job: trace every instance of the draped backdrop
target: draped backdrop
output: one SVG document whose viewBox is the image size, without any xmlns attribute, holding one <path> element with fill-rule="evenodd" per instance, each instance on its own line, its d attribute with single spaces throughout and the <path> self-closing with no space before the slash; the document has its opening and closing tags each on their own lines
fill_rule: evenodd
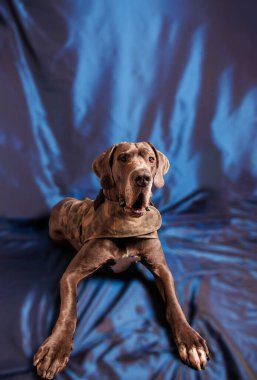
<svg viewBox="0 0 257 380">
<path fill-rule="evenodd" d="M 154 380 L 205 379 L 256 380 L 257 324 L 256 290 L 257 207 L 257 1 L 221 0 L 75 0 L 0 0 L 0 311 L 0 379 L 28 380 L 38 378 L 31 364 L 32 356 L 51 330 L 58 315 L 60 277 L 74 254 L 69 246 L 58 247 L 48 239 L 47 221 L 51 207 L 65 196 L 94 198 L 99 190 L 99 182 L 91 167 L 93 159 L 113 144 L 123 141 L 150 141 L 169 158 L 172 167 L 165 177 L 165 187 L 154 191 L 153 201 L 163 214 L 163 225 L 160 235 L 168 264 L 174 276 L 179 300 L 190 323 L 207 339 L 212 355 L 206 371 L 199 373 L 183 365 L 179 360 L 165 318 L 165 307 L 156 289 L 152 276 L 139 263 L 123 274 L 99 273 L 79 285 L 78 324 L 73 352 L 67 368 L 57 379 L 135 379 Z"/>
</svg>

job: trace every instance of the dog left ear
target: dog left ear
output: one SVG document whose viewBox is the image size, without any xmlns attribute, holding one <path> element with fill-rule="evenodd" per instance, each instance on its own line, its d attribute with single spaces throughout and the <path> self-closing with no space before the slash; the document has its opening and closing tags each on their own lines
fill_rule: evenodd
<svg viewBox="0 0 257 380">
<path fill-rule="evenodd" d="M 154 151 L 155 153 L 157 165 L 157 170 L 154 179 L 154 185 L 158 188 L 160 188 L 164 186 L 164 181 L 163 176 L 168 172 L 170 165 L 168 158 L 162 153 L 154 147 L 154 145 L 148 142 L 148 143 Z"/>
<path fill-rule="evenodd" d="M 115 184 L 114 183 L 111 168 L 111 161 L 115 150 L 117 145 L 116 144 L 114 145 L 104 152 L 93 161 L 92 168 L 93 170 L 97 175 L 100 179 L 100 183 L 103 189 L 109 189 L 113 188 Z"/>
</svg>

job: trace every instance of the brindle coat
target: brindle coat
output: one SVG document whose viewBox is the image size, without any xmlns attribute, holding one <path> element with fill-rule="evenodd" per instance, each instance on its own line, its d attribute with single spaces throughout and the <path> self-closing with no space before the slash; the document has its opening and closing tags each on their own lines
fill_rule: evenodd
<svg viewBox="0 0 257 380">
<path fill-rule="evenodd" d="M 51 379 L 66 366 L 72 349 L 73 339 L 77 321 L 76 310 L 76 290 L 79 282 L 93 273 L 105 264 L 110 264 L 115 272 L 125 270 L 132 261 L 140 261 L 154 274 L 157 286 L 166 304 L 166 316 L 181 359 L 193 368 L 200 370 L 205 368 L 209 355 L 206 341 L 194 330 L 189 325 L 179 304 L 175 293 L 174 282 L 166 262 L 159 238 L 156 231 L 150 232 L 146 229 L 145 234 L 139 236 L 125 237 L 116 237 L 110 234 L 105 237 L 87 238 L 84 232 L 82 219 L 86 220 L 84 209 L 88 208 L 88 203 L 67 198 L 54 207 L 50 219 L 50 236 L 55 240 L 68 240 L 78 251 L 62 277 L 60 284 L 61 303 L 60 314 L 51 335 L 43 343 L 34 357 L 34 364 L 40 377 Z M 98 176 L 103 190 L 94 202 L 94 208 L 97 212 L 104 202 L 113 202 L 124 218 L 124 224 L 129 220 L 135 220 L 137 224 L 146 219 L 147 213 L 151 213 L 151 205 L 150 201 L 152 186 L 160 187 L 164 185 L 163 175 L 169 170 L 169 160 L 151 144 L 144 142 L 138 143 L 122 143 L 113 146 L 97 158 L 93 163 L 93 169 Z"/>
</svg>

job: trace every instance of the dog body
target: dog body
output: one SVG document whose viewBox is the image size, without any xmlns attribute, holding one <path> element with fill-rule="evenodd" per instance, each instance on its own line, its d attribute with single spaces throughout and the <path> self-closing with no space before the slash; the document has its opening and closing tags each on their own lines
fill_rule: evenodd
<svg viewBox="0 0 257 380">
<path fill-rule="evenodd" d="M 161 218 L 157 209 L 151 204 L 152 186 L 162 187 L 164 183 L 163 176 L 169 169 L 169 160 L 151 144 L 143 142 L 141 143 L 122 143 L 113 146 L 97 158 L 93 163 L 93 169 L 100 179 L 102 189 L 95 201 L 87 198 L 81 201 L 71 198 L 66 198 L 55 206 L 52 211 L 49 223 L 50 237 L 55 240 L 68 240 L 78 252 L 70 263 L 61 280 L 60 292 L 61 296 L 61 307 L 60 314 L 52 333 L 41 346 L 34 357 L 34 364 L 37 368 L 38 373 L 41 377 L 50 379 L 66 366 L 71 350 L 77 320 L 76 313 L 76 289 L 79 282 L 93 273 L 104 265 L 110 265 L 114 272 L 122 272 L 133 262 L 141 261 L 155 276 L 157 286 L 166 304 L 166 316 L 181 359 L 189 365 L 199 370 L 205 368 L 208 357 L 208 350 L 205 340 L 195 331 L 188 324 L 176 297 L 173 278 L 166 263 L 157 231 L 161 224 Z"/>
</svg>

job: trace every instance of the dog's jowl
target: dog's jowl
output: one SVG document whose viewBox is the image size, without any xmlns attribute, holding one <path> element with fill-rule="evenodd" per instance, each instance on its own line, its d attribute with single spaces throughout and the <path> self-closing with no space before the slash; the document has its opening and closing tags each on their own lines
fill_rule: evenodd
<svg viewBox="0 0 257 380">
<path fill-rule="evenodd" d="M 73 337 L 77 321 L 76 310 L 76 292 L 78 283 L 104 265 L 109 264 L 115 272 L 123 271 L 133 262 L 141 261 L 155 276 L 157 286 L 166 304 L 166 316 L 181 359 L 191 367 L 200 370 L 205 368 L 208 358 L 208 349 L 205 341 L 188 323 L 178 302 L 175 292 L 173 278 L 166 263 L 157 231 L 161 225 L 161 217 L 159 212 L 151 203 L 152 188 L 164 186 L 163 177 L 169 169 L 169 160 L 151 144 L 146 142 L 134 143 L 125 142 L 113 146 L 95 159 L 92 166 L 101 183 L 101 190 L 94 201 L 87 198 L 80 200 L 72 198 L 66 198 L 60 202 L 53 208 L 49 223 L 50 237 L 55 240 L 68 240 L 78 252 L 70 263 L 62 277 L 60 285 L 61 305 L 59 316 L 51 335 L 45 340 L 34 357 L 34 364 L 39 375 L 43 378 L 51 379 L 66 366 L 73 344 Z"/>
</svg>

